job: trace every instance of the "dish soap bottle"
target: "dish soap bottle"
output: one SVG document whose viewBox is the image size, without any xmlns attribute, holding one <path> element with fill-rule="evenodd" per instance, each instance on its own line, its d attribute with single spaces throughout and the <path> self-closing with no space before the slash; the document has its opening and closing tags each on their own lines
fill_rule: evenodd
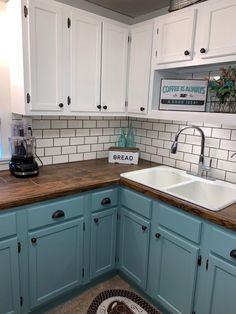
<svg viewBox="0 0 236 314">
<path fill-rule="evenodd" d="M 127 137 L 127 141 L 126 146 L 129 147 L 135 147 L 134 132 L 133 128 L 131 126 L 128 131 Z"/>
<path fill-rule="evenodd" d="M 118 147 L 126 147 L 126 138 L 125 131 L 122 127 L 121 132 L 121 133 L 118 140 Z"/>
</svg>

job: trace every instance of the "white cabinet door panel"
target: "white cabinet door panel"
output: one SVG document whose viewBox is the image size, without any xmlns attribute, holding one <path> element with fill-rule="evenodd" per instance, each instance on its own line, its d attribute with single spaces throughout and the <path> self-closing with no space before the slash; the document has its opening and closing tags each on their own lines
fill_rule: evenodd
<svg viewBox="0 0 236 314">
<path fill-rule="evenodd" d="M 97 107 L 100 103 L 100 78 L 101 56 L 101 21 L 90 16 L 84 15 L 74 12 L 72 12 L 71 17 L 71 63 L 70 67 L 71 75 L 71 102 L 70 111 L 93 112 L 100 111 Z"/>
<path fill-rule="evenodd" d="M 126 87 L 127 69 L 128 36 L 128 28 L 119 26 L 115 24 L 104 22 L 103 25 L 103 32 L 102 55 L 102 70 L 101 93 L 101 110 L 104 112 L 124 112 L 125 110 Z"/>
<path fill-rule="evenodd" d="M 62 111 L 58 104 L 63 102 L 62 95 L 62 69 L 63 63 L 62 50 L 63 41 L 62 37 L 63 32 L 62 13 L 61 7 L 56 4 L 38 0 L 31 0 L 29 3 L 29 27 L 30 73 L 31 105 L 31 111 Z"/>
<path fill-rule="evenodd" d="M 156 62 L 158 64 L 177 62 L 192 60 L 193 56 L 193 47 L 195 30 L 196 16 L 196 10 L 188 10 L 184 12 L 174 12 L 168 16 L 162 17 L 158 19 L 155 28 L 157 35 Z"/>
<path fill-rule="evenodd" d="M 214 2 L 214 5 L 206 3 L 206 7 L 202 8 L 201 15 L 201 23 L 202 31 L 201 42 L 199 46 L 199 50 L 200 54 L 203 59 L 218 57 L 222 57 L 230 55 L 236 54 L 236 44 L 235 37 L 234 33 L 236 29 L 236 1 L 232 0 L 222 1 L 223 0 Z M 202 53 L 200 51 L 202 48 L 204 49 Z"/>
<path fill-rule="evenodd" d="M 153 23 L 148 23 L 148 24 L 136 26 L 132 28 L 131 33 L 132 42 L 131 43 L 130 68 L 129 75 L 128 103 L 128 113 L 137 113 L 146 114 L 147 110 L 149 90 L 150 73 L 151 61 L 152 49 L 153 27 Z"/>
</svg>

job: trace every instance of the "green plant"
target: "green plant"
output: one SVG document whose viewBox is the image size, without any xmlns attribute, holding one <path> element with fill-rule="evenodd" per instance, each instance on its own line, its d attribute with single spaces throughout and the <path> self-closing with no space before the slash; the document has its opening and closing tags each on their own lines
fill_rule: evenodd
<svg viewBox="0 0 236 314">
<path fill-rule="evenodd" d="M 209 82 L 208 86 L 210 91 L 215 92 L 216 96 L 220 101 L 220 103 L 224 104 L 226 100 L 231 99 L 235 99 L 236 97 L 236 69 L 230 66 L 229 67 L 228 69 L 222 68 L 220 68 L 220 74 L 219 79 L 217 76 L 217 79 L 209 80 Z"/>
</svg>

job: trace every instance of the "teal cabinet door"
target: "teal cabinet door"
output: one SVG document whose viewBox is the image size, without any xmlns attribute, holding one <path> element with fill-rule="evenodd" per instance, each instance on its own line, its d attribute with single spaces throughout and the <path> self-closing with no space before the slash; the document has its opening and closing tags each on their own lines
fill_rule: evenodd
<svg viewBox="0 0 236 314">
<path fill-rule="evenodd" d="M 150 223 L 151 222 L 123 208 L 121 209 L 120 232 L 120 239 L 119 258 L 119 265 L 120 269 L 125 275 L 129 277 L 138 285 L 145 290 L 146 289 L 149 247 Z"/>
<path fill-rule="evenodd" d="M 17 245 L 17 238 L 14 238 L 6 240 L 0 241 L 0 314 L 7 314 L 20 313 L 20 303 L 19 280 L 18 258 Z"/>
<path fill-rule="evenodd" d="M 152 235 L 150 254 L 149 283 L 149 292 L 156 301 L 162 304 L 164 308 L 165 308 L 173 314 L 188 314 L 192 313 L 196 280 L 199 248 L 190 242 L 169 231 L 159 226 Z"/>
<path fill-rule="evenodd" d="M 109 271 L 115 268 L 116 239 L 117 221 L 117 208 L 114 208 L 91 214 L 91 240 L 90 263 L 90 274 L 92 279 Z"/>
<path fill-rule="evenodd" d="M 205 313 L 212 314 L 221 314 L 223 313 L 232 314 L 236 313 L 236 295 L 235 291 L 236 283 L 236 265 L 233 265 L 229 262 L 228 262 L 211 254 L 210 253 L 208 263 L 208 270 L 206 273 L 205 289 L 206 297 L 206 304 Z"/>
<path fill-rule="evenodd" d="M 57 225 L 35 231 L 28 234 L 29 250 L 29 264 L 30 292 L 30 299 L 31 309 L 47 301 L 48 301 L 74 287 L 79 286 L 82 282 L 83 260 L 83 218 L 81 218 Z"/>
</svg>

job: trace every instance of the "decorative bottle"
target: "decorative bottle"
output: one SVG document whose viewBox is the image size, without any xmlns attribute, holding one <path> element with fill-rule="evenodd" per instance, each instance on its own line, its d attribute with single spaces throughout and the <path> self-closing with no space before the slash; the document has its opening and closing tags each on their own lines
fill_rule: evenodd
<svg viewBox="0 0 236 314">
<path fill-rule="evenodd" d="M 126 147 L 126 138 L 125 131 L 122 127 L 121 132 L 121 133 L 118 140 L 118 147 Z"/>
<path fill-rule="evenodd" d="M 132 127 L 130 127 L 127 134 L 127 141 L 126 146 L 129 147 L 135 147 L 134 131 Z"/>
</svg>

